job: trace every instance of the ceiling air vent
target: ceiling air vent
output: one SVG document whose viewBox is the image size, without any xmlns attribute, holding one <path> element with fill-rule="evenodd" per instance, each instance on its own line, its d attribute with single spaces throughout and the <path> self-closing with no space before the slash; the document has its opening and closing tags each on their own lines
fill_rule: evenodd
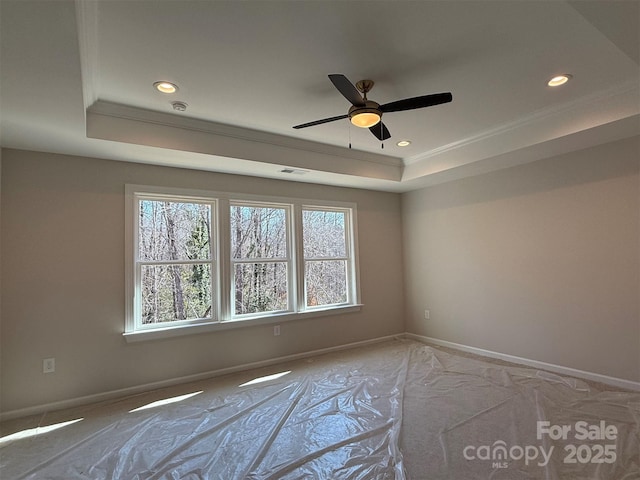
<svg viewBox="0 0 640 480">
<path fill-rule="evenodd" d="M 293 168 L 285 168 L 279 171 L 282 173 L 297 175 L 303 175 L 309 172 L 308 170 L 297 169 Z"/>
</svg>

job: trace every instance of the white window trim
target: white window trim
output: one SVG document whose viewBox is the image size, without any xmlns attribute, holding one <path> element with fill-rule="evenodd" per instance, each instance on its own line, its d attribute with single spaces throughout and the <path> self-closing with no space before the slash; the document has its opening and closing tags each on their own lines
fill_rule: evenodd
<svg viewBox="0 0 640 480">
<path fill-rule="evenodd" d="M 125 334 L 157 330 L 157 324 L 145 325 L 140 325 L 137 320 L 140 316 L 139 305 L 136 299 L 140 294 L 136 280 L 141 275 L 140 270 L 144 262 L 137 262 L 138 231 L 137 208 L 139 199 L 189 201 L 195 203 L 202 203 L 211 205 L 210 260 L 196 263 L 211 263 L 212 299 L 211 318 L 185 320 L 172 322 L 172 328 L 190 327 L 197 325 L 215 323 L 219 321 L 219 289 L 214 287 L 219 284 L 220 276 L 220 260 L 217 256 L 219 239 L 217 211 L 219 210 L 217 199 L 208 192 L 202 191 L 130 185 L 125 185 L 125 253 L 126 257 L 125 266 L 125 285 L 126 291 L 125 306 L 126 310 L 125 319 Z M 191 262 L 167 262 L 173 264 L 185 264 Z"/>
<path fill-rule="evenodd" d="M 166 187 L 126 184 L 125 189 L 125 327 L 124 337 L 128 343 L 262 325 L 267 325 L 316 317 L 350 313 L 360 311 L 363 305 L 359 303 L 360 293 L 357 229 L 357 205 L 353 203 L 284 197 L 279 197 Z M 212 320 L 187 320 L 180 322 L 139 328 L 135 320 L 135 248 L 137 244 L 137 200 L 138 196 L 151 197 L 155 196 L 162 198 L 173 197 L 181 201 L 195 200 L 212 203 L 212 244 L 217 245 L 217 252 L 212 252 L 213 262 L 217 268 L 212 273 L 212 280 L 217 287 L 212 290 Z M 290 281 L 289 310 L 256 314 L 233 316 L 232 299 L 233 291 L 232 286 L 230 240 L 230 207 L 233 203 L 269 206 L 282 205 L 288 207 L 288 256 L 290 260 L 288 270 Z M 347 303 L 306 308 L 304 269 L 305 263 L 302 239 L 302 209 L 331 209 L 350 212 L 346 217 L 350 225 L 345 227 L 347 238 L 347 247 L 351 262 L 348 270 Z"/>
</svg>

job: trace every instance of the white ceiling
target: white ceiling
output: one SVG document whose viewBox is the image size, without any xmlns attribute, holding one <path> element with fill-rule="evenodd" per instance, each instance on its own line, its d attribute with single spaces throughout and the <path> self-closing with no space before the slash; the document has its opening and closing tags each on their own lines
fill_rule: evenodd
<svg viewBox="0 0 640 480">
<path fill-rule="evenodd" d="M 1 142 L 4 147 L 42 151 L 392 191 L 402 191 L 526 162 L 640 133 L 640 1 L 313 1 L 66 1 L 0 0 L 1 29 Z M 367 131 L 350 126 L 346 120 L 294 131 L 293 125 L 346 113 L 349 105 L 328 79 L 330 73 L 344 73 L 353 83 L 366 77 L 377 82 L 369 98 L 381 104 L 409 97 L 451 91 L 454 102 L 424 109 L 386 114 L 383 118 L 393 137 L 383 145 Z M 181 87 L 176 94 L 165 96 L 151 88 L 157 80 L 170 80 Z M 574 80 L 556 90 L 546 86 L 546 80 L 557 73 L 571 73 Z M 169 103 L 177 99 L 188 104 L 187 112 L 175 112 Z M 284 166 L 308 171 L 303 175 L 281 173 Z M 411 146 L 402 149 L 394 144 L 400 139 L 411 139 Z"/>
</svg>

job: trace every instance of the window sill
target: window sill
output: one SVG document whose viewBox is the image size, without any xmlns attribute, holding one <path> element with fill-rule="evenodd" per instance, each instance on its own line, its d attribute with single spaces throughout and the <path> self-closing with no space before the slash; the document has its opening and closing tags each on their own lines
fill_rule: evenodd
<svg viewBox="0 0 640 480">
<path fill-rule="evenodd" d="M 268 325 L 297 320 L 324 316 L 335 315 L 357 312 L 361 310 L 362 304 L 357 304 L 321 309 L 317 309 L 305 312 L 283 313 L 239 320 L 230 320 L 222 322 L 211 322 L 177 326 L 170 326 L 159 328 L 148 329 L 131 332 L 125 332 L 123 335 L 127 343 L 131 343 L 154 340 L 226 330 L 242 328 L 254 326 Z"/>
</svg>

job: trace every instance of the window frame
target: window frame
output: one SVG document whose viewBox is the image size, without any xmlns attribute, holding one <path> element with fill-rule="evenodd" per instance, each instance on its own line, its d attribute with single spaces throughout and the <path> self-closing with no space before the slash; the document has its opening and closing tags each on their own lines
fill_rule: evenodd
<svg viewBox="0 0 640 480">
<path fill-rule="evenodd" d="M 214 323 L 219 321 L 219 292 L 220 270 L 218 222 L 217 213 L 219 209 L 217 199 L 208 195 L 204 192 L 190 191 L 188 195 L 182 190 L 176 189 L 159 189 L 152 187 L 147 187 L 143 191 L 139 191 L 131 185 L 127 185 L 125 195 L 127 201 L 125 217 L 126 221 L 125 234 L 127 239 L 125 243 L 126 259 L 125 265 L 126 275 L 126 311 L 125 333 L 137 333 L 149 331 L 192 326 Z M 189 203 L 210 205 L 210 237 L 209 260 L 204 260 L 147 261 L 139 259 L 139 212 L 140 202 L 145 200 L 158 201 L 170 201 L 178 203 Z M 146 265 L 188 265 L 190 264 L 209 264 L 211 268 L 211 316 L 205 318 L 178 320 L 167 322 L 142 324 L 142 302 L 137 300 L 141 297 L 141 289 L 142 267 Z"/>
<path fill-rule="evenodd" d="M 353 203 L 214 191 L 127 184 L 125 188 L 125 330 L 123 334 L 127 342 L 134 342 L 259 325 L 266 325 L 301 319 L 361 311 L 357 231 L 357 205 Z M 206 203 L 211 205 L 211 242 L 210 260 L 213 264 L 211 273 L 212 291 L 212 304 L 211 319 L 184 320 L 152 324 L 141 327 L 140 304 L 138 252 L 139 203 L 140 199 L 165 200 L 187 203 Z M 233 264 L 231 245 L 231 209 L 233 205 L 285 208 L 286 216 L 288 305 L 286 310 L 234 315 L 234 299 Z M 302 211 L 312 210 L 345 212 L 345 239 L 347 252 L 347 301 L 343 303 L 306 307 L 306 301 Z"/>
<path fill-rule="evenodd" d="M 307 211 L 344 213 L 344 228 L 345 256 L 311 257 L 307 258 L 304 253 L 304 239 L 301 241 L 303 249 L 300 262 L 301 270 L 300 274 L 303 279 L 303 306 L 306 311 L 319 310 L 345 305 L 349 305 L 353 303 L 357 285 L 354 276 L 354 272 L 356 271 L 353 252 L 354 248 L 352 220 L 354 215 L 353 209 L 349 207 L 345 207 L 303 204 L 300 209 L 302 214 Z M 343 302 L 313 306 L 308 305 L 308 294 L 306 268 L 307 262 L 319 262 L 321 261 L 344 261 L 346 265 L 345 280 L 346 300 Z M 301 225 L 301 231 L 304 232 L 304 220 Z"/>
<path fill-rule="evenodd" d="M 285 237 L 286 245 L 284 257 L 265 258 L 261 257 L 236 259 L 230 253 L 229 258 L 230 283 L 229 296 L 230 307 L 229 318 L 225 321 L 240 321 L 251 318 L 262 317 L 295 312 L 297 308 L 297 287 L 294 256 L 292 252 L 292 247 L 295 243 L 292 235 L 293 213 L 294 206 L 289 203 L 281 203 L 260 201 L 229 199 L 228 211 L 230 216 L 232 207 L 266 208 L 283 209 L 285 213 Z M 285 309 L 243 314 L 235 313 L 235 277 L 236 273 L 235 266 L 239 264 L 251 264 L 253 263 L 285 263 L 287 278 L 287 305 Z M 232 232 L 229 232 L 228 241 L 230 246 L 232 243 L 231 236 Z M 229 221 L 229 229 L 231 226 L 231 221 Z"/>
</svg>

